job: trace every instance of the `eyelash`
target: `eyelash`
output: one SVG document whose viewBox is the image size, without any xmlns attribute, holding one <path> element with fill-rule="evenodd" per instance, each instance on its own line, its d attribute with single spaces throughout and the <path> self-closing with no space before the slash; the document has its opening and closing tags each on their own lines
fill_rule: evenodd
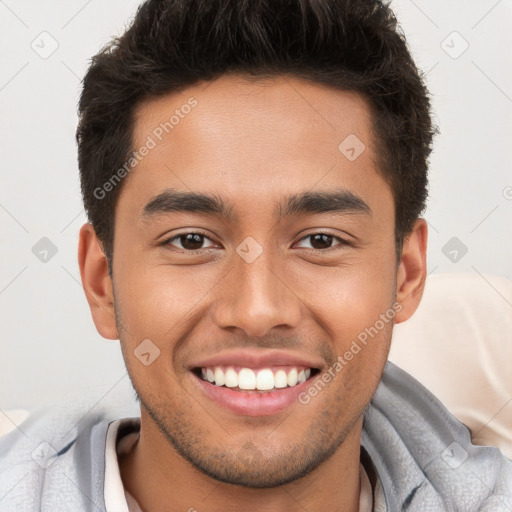
<svg viewBox="0 0 512 512">
<path fill-rule="evenodd" d="M 326 249 L 322 249 L 306 248 L 306 249 L 317 252 L 326 252 L 339 246 L 351 246 L 350 242 L 340 237 L 330 233 L 321 231 L 319 232 L 311 233 L 305 236 L 299 240 L 299 242 L 303 240 L 320 234 L 329 236 L 338 241 L 339 243 L 333 246 Z M 173 236 L 163 241 L 158 245 L 163 246 L 171 245 L 171 242 L 183 236 L 190 234 L 199 235 L 211 241 L 212 241 L 207 234 L 200 231 L 192 231 L 188 232 L 183 232 Z M 202 254 L 202 252 L 209 249 L 209 248 L 193 250 L 175 248 L 179 251 L 189 253 Z"/>
</svg>

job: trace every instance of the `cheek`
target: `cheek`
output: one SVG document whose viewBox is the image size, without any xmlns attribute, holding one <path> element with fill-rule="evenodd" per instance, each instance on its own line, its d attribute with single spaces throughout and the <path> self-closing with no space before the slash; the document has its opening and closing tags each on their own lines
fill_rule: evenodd
<svg viewBox="0 0 512 512">
<path fill-rule="evenodd" d="M 393 308 L 393 299 L 395 287 L 395 265 L 394 252 L 388 249 L 383 257 L 378 257 L 378 251 L 367 257 L 355 256 L 343 266 L 333 269 L 319 267 L 316 271 L 307 275 L 303 271 L 301 279 L 295 278 L 292 282 L 301 283 L 296 296 L 308 298 L 306 304 L 310 315 L 321 329 L 321 335 L 331 347 L 335 356 L 342 359 L 337 367 L 344 376 L 337 380 L 339 386 L 342 382 L 348 388 L 365 378 L 370 389 L 377 385 L 381 370 L 387 359 L 393 323 L 396 312 Z"/>
<path fill-rule="evenodd" d="M 382 313 L 386 312 L 392 304 L 395 287 L 395 269 L 394 258 L 380 259 L 375 259 L 365 262 L 357 261 L 355 260 L 337 268 L 330 268 L 320 267 L 313 272 L 302 273 L 294 278 L 290 277 L 290 281 L 296 283 L 297 296 L 306 298 L 305 303 L 315 316 L 336 333 L 344 338 L 356 335 L 358 331 L 374 323 Z"/>
<path fill-rule="evenodd" d="M 172 267 L 168 265 L 139 260 L 137 264 L 127 262 L 118 274 L 124 276 L 115 283 L 116 299 L 116 309 L 118 310 L 124 333 L 123 341 L 131 346 L 136 345 L 146 338 L 154 340 L 162 350 L 172 350 L 180 338 L 190 331 L 190 326 L 196 324 L 204 314 L 216 286 L 226 273 L 220 269 L 206 269 L 199 266 L 186 266 Z"/>
<path fill-rule="evenodd" d="M 192 287 L 183 286 L 179 279 L 170 279 L 163 273 L 151 275 L 147 274 L 144 279 L 138 279 L 135 272 L 131 272 L 129 279 L 125 280 L 119 287 L 119 296 L 116 295 L 116 302 L 122 316 L 123 325 L 126 329 L 128 338 L 149 338 L 162 339 L 165 332 L 170 331 L 174 328 L 179 329 L 180 320 L 186 317 L 187 311 L 192 303 L 196 293 Z"/>
</svg>

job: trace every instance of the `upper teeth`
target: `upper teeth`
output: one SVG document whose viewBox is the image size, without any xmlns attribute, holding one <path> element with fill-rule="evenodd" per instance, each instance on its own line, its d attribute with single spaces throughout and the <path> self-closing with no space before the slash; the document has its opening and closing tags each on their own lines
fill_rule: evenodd
<svg viewBox="0 0 512 512">
<path fill-rule="evenodd" d="M 291 387 L 303 382 L 309 378 L 311 374 L 311 368 L 297 370 L 297 367 L 291 367 L 287 372 L 283 369 L 279 369 L 275 371 L 269 368 L 263 368 L 258 370 L 254 370 L 249 368 L 242 368 L 238 371 L 231 367 L 224 368 L 216 366 L 217 367 L 201 368 L 202 378 L 219 386 L 233 387 L 237 387 L 248 390 L 269 390 L 275 388 L 280 388 Z"/>
</svg>

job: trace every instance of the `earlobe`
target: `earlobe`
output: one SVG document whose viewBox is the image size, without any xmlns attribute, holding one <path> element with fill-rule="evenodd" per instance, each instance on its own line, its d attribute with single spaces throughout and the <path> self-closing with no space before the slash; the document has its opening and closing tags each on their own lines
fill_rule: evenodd
<svg viewBox="0 0 512 512">
<path fill-rule="evenodd" d="M 424 289 L 426 277 L 426 255 L 428 232 L 426 221 L 423 219 L 417 219 L 411 232 L 404 241 L 401 258 L 397 273 L 397 290 L 396 301 L 400 304 L 401 308 L 395 317 L 395 323 L 400 323 L 410 318 L 417 308 L 421 300 Z"/>
<path fill-rule="evenodd" d="M 119 339 L 115 318 L 113 288 L 111 279 L 108 272 L 107 260 L 93 227 L 90 223 L 85 223 L 80 230 L 79 237 L 78 258 L 82 283 L 91 312 L 93 320 L 100 335 L 108 339 Z"/>
</svg>

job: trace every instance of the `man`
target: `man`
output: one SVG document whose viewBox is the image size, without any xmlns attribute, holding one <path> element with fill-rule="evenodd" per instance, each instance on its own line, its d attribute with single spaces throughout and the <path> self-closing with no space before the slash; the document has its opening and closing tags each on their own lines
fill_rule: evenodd
<svg viewBox="0 0 512 512">
<path fill-rule="evenodd" d="M 427 168 L 433 134 L 428 95 L 389 7 L 373 0 L 289 2 L 150 0 L 141 6 L 131 27 L 94 57 L 84 81 L 77 134 L 82 191 L 89 220 L 80 230 L 79 261 L 82 281 L 95 325 L 103 338 L 119 339 L 126 366 L 140 404 L 140 418 L 121 418 L 108 411 L 80 422 L 79 411 L 59 422 L 38 413 L 24 423 L 29 439 L 16 432 L 0 440 L 2 510 L 209 511 L 378 511 L 511 510 L 512 464 L 496 448 L 472 446 L 468 432 L 423 385 L 387 361 L 393 325 L 408 320 L 421 300 L 426 274 L 427 226 L 421 216 L 427 194 Z M 44 466 L 34 464 L 29 453 L 43 440 L 54 450 Z"/>
</svg>

